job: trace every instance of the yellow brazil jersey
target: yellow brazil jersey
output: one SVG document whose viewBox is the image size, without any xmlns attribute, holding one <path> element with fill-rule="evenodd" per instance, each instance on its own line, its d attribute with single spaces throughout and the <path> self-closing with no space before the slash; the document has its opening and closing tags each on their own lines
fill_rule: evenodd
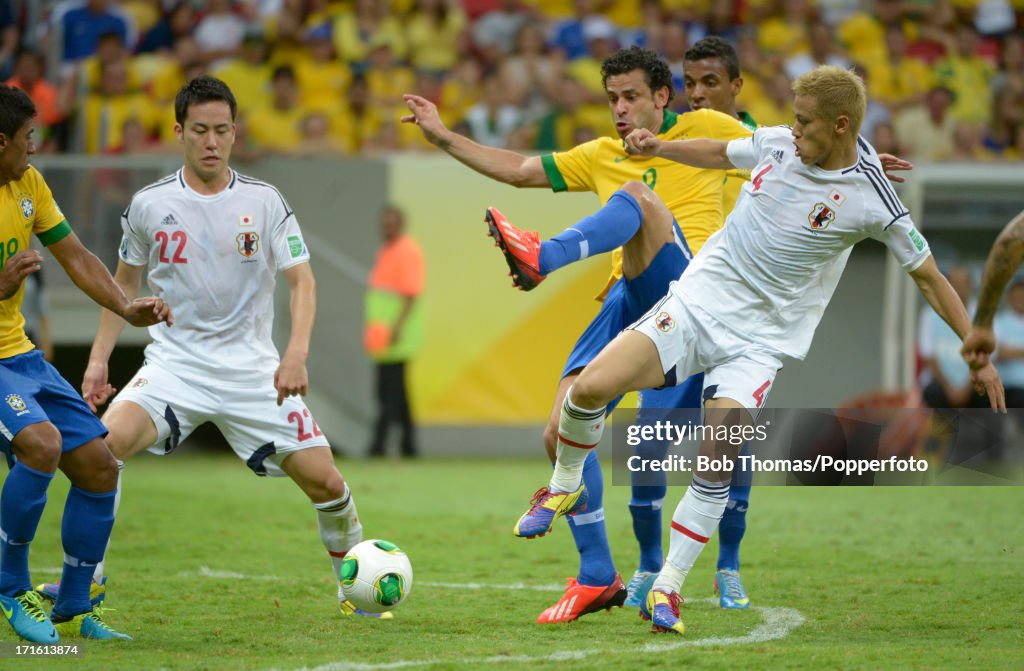
<svg viewBox="0 0 1024 671">
<path fill-rule="evenodd" d="M 723 220 L 728 217 L 732 211 L 739 196 L 743 185 L 750 180 L 750 170 L 733 169 L 726 172 L 726 177 L 723 192 Z M 740 112 L 739 121 L 752 133 L 758 126 L 755 120 L 746 112 Z"/>
<path fill-rule="evenodd" d="M 22 178 L 0 187 L 0 267 L 17 252 L 29 248 L 30 234 L 35 233 L 44 246 L 60 241 L 72 231 L 40 173 L 30 166 Z M 14 295 L 0 302 L 0 360 L 33 350 L 33 345 L 26 336 L 24 330 L 25 321 L 21 313 L 24 283 Z"/>
<path fill-rule="evenodd" d="M 723 221 L 723 185 L 726 171 L 695 168 L 662 158 L 626 155 L 622 140 L 604 137 L 577 146 L 571 150 L 541 156 L 542 163 L 554 191 L 591 191 L 597 194 L 603 205 L 627 181 L 640 180 L 649 186 L 673 213 L 692 252 L 696 254 L 708 237 L 721 228 Z M 679 115 L 667 110 L 658 135 L 663 140 L 705 138 L 728 140 L 748 137 L 753 133 L 734 118 L 715 111 L 704 109 Z M 600 299 L 622 274 L 621 249 L 612 252 L 613 274 Z"/>
</svg>

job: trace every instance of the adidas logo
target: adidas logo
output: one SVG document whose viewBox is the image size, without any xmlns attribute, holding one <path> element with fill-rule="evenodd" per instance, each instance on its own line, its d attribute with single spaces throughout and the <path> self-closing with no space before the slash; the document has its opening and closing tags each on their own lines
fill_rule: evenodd
<svg viewBox="0 0 1024 671">
<path fill-rule="evenodd" d="M 164 226 L 174 226 L 179 225 L 173 214 L 169 214 L 161 220 L 160 224 Z"/>
<path fill-rule="evenodd" d="M 772 151 L 771 156 L 777 163 L 781 163 L 784 156 L 785 151 L 780 149 Z"/>
</svg>

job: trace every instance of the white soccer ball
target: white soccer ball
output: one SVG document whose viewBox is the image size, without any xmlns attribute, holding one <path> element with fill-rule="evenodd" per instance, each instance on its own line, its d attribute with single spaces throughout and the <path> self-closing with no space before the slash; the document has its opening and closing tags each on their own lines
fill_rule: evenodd
<svg viewBox="0 0 1024 671">
<path fill-rule="evenodd" d="M 377 539 L 363 541 L 349 550 L 344 558 L 339 571 L 339 579 L 343 595 L 356 607 L 368 612 L 380 613 L 391 610 L 401 604 L 409 594 L 413 580 L 413 573 L 409 557 L 392 542 Z"/>
</svg>

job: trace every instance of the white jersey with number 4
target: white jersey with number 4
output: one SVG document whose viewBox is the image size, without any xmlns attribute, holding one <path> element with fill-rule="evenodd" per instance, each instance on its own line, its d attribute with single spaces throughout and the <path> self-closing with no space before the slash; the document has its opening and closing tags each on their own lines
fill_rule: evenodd
<svg viewBox="0 0 1024 671">
<path fill-rule="evenodd" d="M 272 339 L 275 273 L 310 260 L 295 215 L 279 191 L 269 184 L 232 172 L 228 186 L 216 195 L 201 195 L 186 185 L 181 170 L 137 192 L 122 217 L 123 236 L 119 256 L 125 264 L 147 267 L 150 289 L 171 307 L 175 324 L 149 327 L 153 341 L 146 349 L 146 359 L 181 374 L 189 372 L 233 385 L 247 384 L 273 374 L 280 360 Z"/>
<path fill-rule="evenodd" d="M 931 254 L 928 247 L 886 178 L 874 148 L 859 137 L 857 163 L 843 170 L 827 171 L 815 165 L 804 165 L 796 154 L 791 133 L 787 127 L 759 128 L 752 137 L 730 141 L 727 150 L 729 160 L 738 168 L 752 170 L 752 175 L 726 225 L 710 238 L 674 288 L 686 303 L 699 306 L 730 330 L 800 360 L 807 353 L 815 331 L 843 271 L 853 245 L 869 237 L 884 243 L 907 272 L 915 270 Z"/>
</svg>

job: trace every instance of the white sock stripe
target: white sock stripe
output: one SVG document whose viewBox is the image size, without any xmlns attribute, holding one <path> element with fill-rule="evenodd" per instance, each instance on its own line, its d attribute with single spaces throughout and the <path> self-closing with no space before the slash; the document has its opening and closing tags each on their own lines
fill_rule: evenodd
<svg viewBox="0 0 1024 671">
<path fill-rule="evenodd" d="M 126 461 L 116 459 L 117 466 L 119 474 L 124 470 Z"/>
<path fill-rule="evenodd" d="M 573 522 L 578 526 L 592 524 L 602 522 L 605 518 L 603 507 L 591 512 L 582 513 L 578 513 L 572 517 Z"/>
<path fill-rule="evenodd" d="M 651 502 L 651 506 L 652 510 L 660 510 L 663 506 L 665 500 L 665 496 L 661 498 Z"/>
<path fill-rule="evenodd" d="M 580 260 L 588 258 L 589 254 L 589 244 L 587 240 L 583 240 L 579 243 L 580 253 Z"/>
<path fill-rule="evenodd" d="M 729 487 L 732 479 L 724 481 L 709 481 L 695 475 L 692 478 L 692 483 L 698 484 L 702 486 L 710 488 Z"/>
</svg>

